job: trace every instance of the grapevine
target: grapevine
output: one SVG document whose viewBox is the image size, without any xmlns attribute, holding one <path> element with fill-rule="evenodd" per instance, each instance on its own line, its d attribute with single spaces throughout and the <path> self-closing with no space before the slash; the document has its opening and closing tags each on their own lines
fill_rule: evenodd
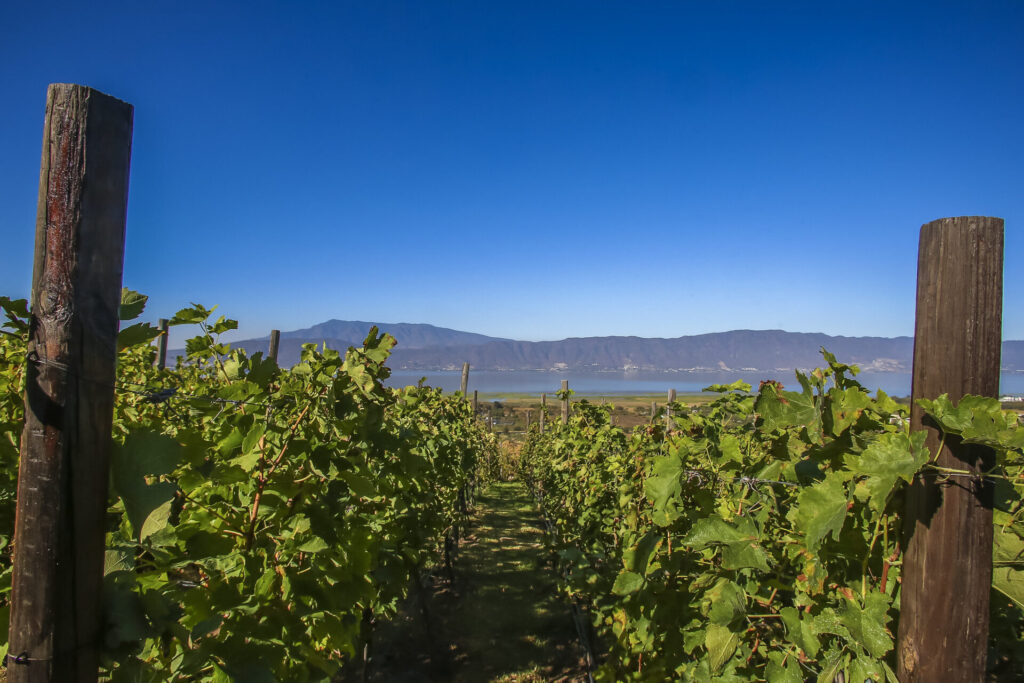
<svg viewBox="0 0 1024 683">
<path fill-rule="evenodd" d="M 478 464 L 492 457 L 493 441 L 473 420 L 467 402 L 429 387 L 386 388 L 386 361 L 396 340 L 372 328 L 362 347 L 342 352 L 305 345 L 299 365 L 285 370 L 259 353 L 250 355 L 219 340 L 238 324 L 200 305 L 180 310 L 169 323 L 197 327 L 175 369 L 156 370 L 151 342 L 160 331 L 144 323 L 123 326 L 119 339 L 107 545 L 104 575 L 104 674 L 114 681 L 307 681 L 328 679 L 357 654 L 369 622 L 393 615 L 408 589 L 437 558 L 444 541 L 463 521 L 465 491 L 476 483 Z M 7 319 L 0 341 L 0 437 L 4 476 L 0 481 L 1 619 L 6 626 L 10 583 L 10 546 L 21 420 L 28 310 L 24 301 L 0 300 Z M 125 289 L 120 316 L 129 321 L 142 313 L 147 298 Z"/>
<path fill-rule="evenodd" d="M 796 375 L 800 390 L 788 391 L 776 382 L 764 382 L 755 395 L 744 382 L 708 388 L 721 394 L 706 410 L 674 405 L 669 426 L 657 421 L 628 433 L 610 425 L 608 409 L 579 401 L 569 422 L 530 436 L 522 451 L 520 465 L 554 530 L 551 540 L 568 598 L 588 610 L 607 655 L 598 676 L 604 680 L 795 681 L 896 681 L 893 655 L 901 570 L 900 539 L 904 489 L 916 476 L 953 477 L 966 475 L 933 467 L 922 433 L 908 431 L 905 408 L 880 391 L 873 397 L 853 378 L 858 371 L 823 351 L 828 367 Z M 1002 413 L 996 400 L 967 397 L 956 406 L 944 397 L 922 405 L 945 433 L 994 448 L 999 461 L 988 475 L 998 486 L 992 637 L 993 676 L 1020 672 L 1024 595 L 1020 566 L 1024 553 L 1020 477 L 1024 460 L 1024 432 L 1013 413 Z"/>
</svg>

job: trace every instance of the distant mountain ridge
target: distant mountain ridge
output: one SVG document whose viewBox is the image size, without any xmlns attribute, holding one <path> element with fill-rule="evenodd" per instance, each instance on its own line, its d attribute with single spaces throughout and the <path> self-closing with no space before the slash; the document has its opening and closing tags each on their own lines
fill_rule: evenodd
<svg viewBox="0 0 1024 683">
<path fill-rule="evenodd" d="M 909 371 L 913 345 L 912 338 L 842 337 L 810 333 L 794 333 L 777 330 L 738 330 L 674 338 L 608 337 L 572 338 L 550 342 L 499 341 L 468 347 L 450 347 L 446 349 L 395 349 L 393 367 L 423 370 L 436 369 L 465 361 L 479 369 L 510 370 L 550 369 L 561 370 L 629 371 L 634 370 L 654 371 L 661 370 L 691 371 L 712 370 L 770 370 L 817 367 L 823 362 L 819 349 L 826 347 L 844 362 L 855 363 L 866 369 L 885 371 Z"/>
<path fill-rule="evenodd" d="M 512 341 L 511 340 L 434 326 L 427 324 L 395 323 L 379 323 L 360 321 L 345 321 L 334 319 L 307 328 L 282 333 L 282 339 L 302 339 L 343 340 L 347 342 L 344 347 L 361 344 L 365 339 L 370 328 L 375 326 L 400 340 L 401 346 L 406 349 L 445 348 L 455 346 L 469 346 L 491 342 Z"/>
<path fill-rule="evenodd" d="M 480 344 L 512 341 L 506 339 L 419 323 L 385 323 L 361 321 L 345 321 L 334 319 L 305 328 L 281 333 L 279 356 L 280 365 L 289 366 L 298 362 L 301 356 L 302 345 L 312 343 L 343 351 L 350 346 L 361 346 L 372 327 L 377 327 L 380 331 L 389 333 L 396 338 L 403 349 L 441 351 L 451 348 L 467 348 Z M 232 342 L 232 347 L 243 348 L 249 353 L 261 352 L 265 354 L 269 351 L 269 337 Z M 183 350 L 169 352 L 170 356 L 184 354 Z"/>
<path fill-rule="evenodd" d="M 282 333 L 279 363 L 288 366 L 298 361 L 303 343 L 325 344 L 340 350 L 360 345 L 373 325 L 399 340 L 389 364 L 394 369 L 429 371 L 458 369 L 467 360 L 475 370 L 565 370 L 620 371 L 784 370 L 819 367 L 823 362 L 819 351 L 823 346 L 844 362 L 858 365 L 864 370 L 883 372 L 911 372 L 913 337 L 853 337 L 774 330 L 742 330 L 669 338 L 646 338 L 631 336 L 589 337 L 537 342 L 517 341 L 423 324 L 330 320 L 310 327 Z M 1024 341 L 1003 341 L 1002 370 L 1024 372 Z M 268 350 L 269 338 L 233 342 L 251 353 Z"/>
</svg>

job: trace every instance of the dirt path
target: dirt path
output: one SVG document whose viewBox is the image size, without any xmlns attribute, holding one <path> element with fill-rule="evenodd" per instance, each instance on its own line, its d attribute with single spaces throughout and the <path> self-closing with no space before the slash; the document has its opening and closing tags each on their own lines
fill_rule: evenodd
<svg viewBox="0 0 1024 683">
<path fill-rule="evenodd" d="M 478 499 L 473 522 L 460 547 L 456 565 L 456 583 L 451 587 L 439 578 L 425 596 L 429 617 L 425 620 L 413 596 L 398 619 L 391 623 L 378 625 L 375 633 L 369 680 L 395 682 L 432 681 L 483 682 L 576 681 L 585 679 L 574 627 L 566 604 L 558 598 L 551 567 L 544 564 L 543 533 L 540 520 L 524 485 L 515 482 L 494 484 Z"/>
</svg>

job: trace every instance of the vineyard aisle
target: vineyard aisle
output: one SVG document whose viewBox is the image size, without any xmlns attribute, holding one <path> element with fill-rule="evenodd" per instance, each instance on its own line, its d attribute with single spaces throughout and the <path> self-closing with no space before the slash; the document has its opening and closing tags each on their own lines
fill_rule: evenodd
<svg viewBox="0 0 1024 683">
<path fill-rule="evenodd" d="M 476 501 L 472 524 L 459 548 L 454 588 L 439 579 L 428 600 L 430 634 L 414 600 L 394 622 L 377 626 L 370 681 L 444 681 L 489 682 L 576 681 L 585 679 L 576 635 L 567 604 L 557 594 L 552 566 L 546 564 L 541 521 L 525 486 L 517 482 L 501 482 L 491 485 Z"/>
</svg>

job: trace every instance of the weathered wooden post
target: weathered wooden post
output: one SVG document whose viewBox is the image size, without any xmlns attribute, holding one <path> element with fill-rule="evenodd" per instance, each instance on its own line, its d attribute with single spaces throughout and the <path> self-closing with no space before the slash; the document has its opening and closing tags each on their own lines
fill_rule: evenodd
<svg viewBox="0 0 1024 683">
<path fill-rule="evenodd" d="M 990 480 L 965 478 L 942 482 L 931 476 L 918 477 L 908 490 L 904 528 L 904 555 L 897 655 L 898 677 L 902 683 L 935 682 L 982 682 L 986 668 L 992 564 L 993 518 L 993 486 Z M 994 465 L 994 455 L 990 449 L 966 445 L 932 427 L 915 400 L 947 393 L 954 402 L 966 394 L 997 396 L 999 386 L 1002 299 L 1003 219 L 983 217 L 960 217 L 937 220 L 922 226 L 920 238 L 912 388 L 911 429 L 928 431 L 926 443 L 938 466 L 981 473 Z"/>
<path fill-rule="evenodd" d="M 525 431 L 528 435 L 531 424 L 531 410 L 527 409 L 525 412 L 526 416 L 525 423 Z"/>
<path fill-rule="evenodd" d="M 468 362 L 464 362 L 462 370 L 461 385 L 461 392 L 464 398 L 468 396 L 468 386 L 469 372 L 470 366 Z"/>
<path fill-rule="evenodd" d="M 541 394 L 541 404 L 539 420 L 539 430 L 542 435 L 545 431 L 546 415 L 546 394 Z"/>
<path fill-rule="evenodd" d="M 651 401 L 651 410 L 650 417 L 652 424 L 654 420 L 656 415 L 656 410 L 657 410 L 655 401 Z"/>
<path fill-rule="evenodd" d="M 101 594 L 116 354 L 133 118 L 133 106 L 84 86 L 55 83 L 48 88 L 43 139 L 32 292 L 32 312 L 25 395 L 25 424 L 22 432 L 15 529 L 7 680 L 13 682 L 81 682 L 97 680 L 103 608 Z"/>
<path fill-rule="evenodd" d="M 473 413 L 475 417 L 478 412 L 478 390 L 474 390 L 473 399 Z"/>
<path fill-rule="evenodd" d="M 567 393 L 569 389 L 568 380 L 561 380 L 561 390 L 563 393 L 564 398 L 562 399 L 561 412 L 561 419 L 563 424 L 568 423 L 569 413 L 569 398 Z"/>
<path fill-rule="evenodd" d="M 158 339 L 157 356 L 155 360 L 155 364 L 158 370 L 163 370 L 166 366 L 168 344 L 169 319 L 158 319 L 158 328 L 161 333 Z"/>
<path fill-rule="evenodd" d="M 278 362 L 280 343 L 280 330 L 274 329 L 270 332 L 268 355 L 268 358 L 274 361 L 274 364 Z"/>
<path fill-rule="evenodd" d="M 676 390 L 673 388 L 668 390 L 667 397 L 666 414 L 665 418 L 666 422 L 666 429 L 671 428 L 672 422 L 672 405 L 676 400 Z"/>
</svg>

